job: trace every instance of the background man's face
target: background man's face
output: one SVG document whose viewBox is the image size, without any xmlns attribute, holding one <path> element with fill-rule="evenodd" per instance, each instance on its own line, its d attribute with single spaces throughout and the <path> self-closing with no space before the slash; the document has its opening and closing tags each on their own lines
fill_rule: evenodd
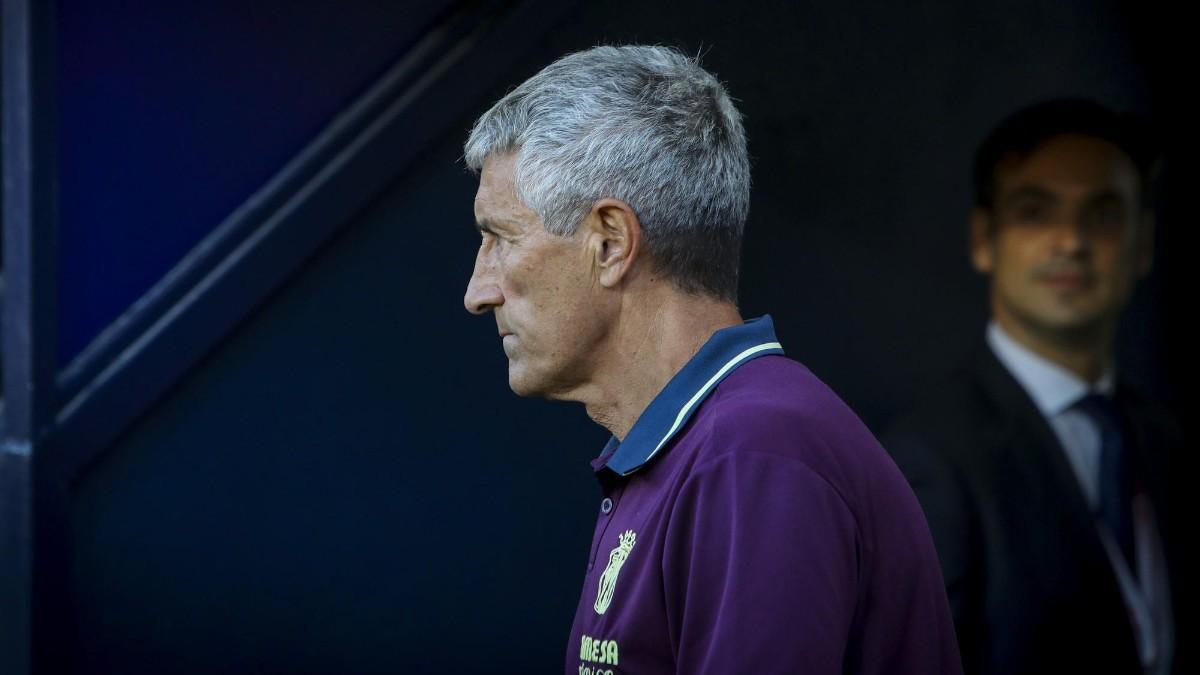
<svg viewBox="0 0 1200 675">
<path fill-rule="evenodd" d="M 1141 224 L 1138 172 L 1129 158 L 1115 145 L 1092 137 L 1065 135 L 1049 139 L 1026 157 L 1009 156 L 996 169 L 995 201 L 991 213 L 977 213 L 972 225 L 972 259 L 977 269 L 992 275 L 991 298 L 993 315 L 1004 328 L 1057 340 L 1089 339 L 1112 327 L 1136 280 L 1150 268 L 1149 220 Z"/>
<path fill-rule="evenodd" d="M 473 209 L 483 237 L 463 303 L 473 313 L 494 312 L 505 353 L 509 360 L 509 383 L 514 392 L 522 396 L 539 395 L 561 399 L 589 381 L 605 330 L 593 306 L 599 288 L 593 277 L 592 257 L 579 227 L 579 234 L 567 238 L 546 232 L 540 217 L 517 198 L 514 182 L 515 154 L 489 157 L 483 167 Z"/>
</svg>

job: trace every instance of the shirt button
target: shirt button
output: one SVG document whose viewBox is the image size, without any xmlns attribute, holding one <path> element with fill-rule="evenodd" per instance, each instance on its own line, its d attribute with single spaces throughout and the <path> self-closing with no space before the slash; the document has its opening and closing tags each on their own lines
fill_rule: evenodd
<svg viewBox="0 0 1200 675">
<path fill-rule="evenodd" d="M 605 497 L 601 504 L 601 509 L 602 513 L 607 514 L 611 512 L 613 508 L 613 501 L 609 498 Z"/>
</svg>

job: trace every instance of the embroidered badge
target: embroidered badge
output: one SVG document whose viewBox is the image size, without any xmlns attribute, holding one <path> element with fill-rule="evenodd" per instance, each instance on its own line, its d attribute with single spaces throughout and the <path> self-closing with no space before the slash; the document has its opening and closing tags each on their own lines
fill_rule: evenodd
<svg viewBox="0 0 1200 675">
<path fill-rule="evenodd" d="M 610 553 L 608 563 L 600 579 L 597 596 L 594 607 L 597 614 L 603 615 L 610 606 L 619 573 L 635 544 L 636 538 L 636 533 L 629 529 L 619 537 L 619 543 Z"/>
</svg>

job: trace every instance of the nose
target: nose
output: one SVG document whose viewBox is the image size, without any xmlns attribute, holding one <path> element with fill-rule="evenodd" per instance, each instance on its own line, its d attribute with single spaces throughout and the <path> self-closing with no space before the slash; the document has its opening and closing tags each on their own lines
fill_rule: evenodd
<svg viewBox="0 0 1200 675">
<path fill-rule="evenodd" d="M 1060 253 L 1067 255 L 1076 255 L 1086 250 L 1088 246 L 1088 233 L 1086 220 L 1082 217 L 1075 217 L 1071 218 L 1065 218 L 1055 228 L 1056 235 L 1055 240 L 1056 246 Z"/>
<path fill-rule="evenodd" d="M 464 298 L 464 307 L 472 314 L 481 315 L 502 304 L 504 299 L 490 261 L 486 260 L 482 246 L 480 251 L 477 255 L 473 272 L 468 284 Z"/>
</svg>

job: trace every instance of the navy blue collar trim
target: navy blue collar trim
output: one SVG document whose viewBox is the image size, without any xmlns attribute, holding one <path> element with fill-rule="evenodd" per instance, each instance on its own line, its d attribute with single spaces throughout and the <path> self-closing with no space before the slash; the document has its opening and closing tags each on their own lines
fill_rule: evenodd
<svg viewBox="0 0 1200 675">
<path fill-rule="evenodd" d="M 622 443 L 612 436 L 597 463 L 622 476 L 626 476 L 638 470 L 656 456 L 684 426 L 709 393 L 726 377 L 745 362 L 761 356 L 785 353 L 775 335 L 771 316 L 765 316 L 717 331 L 668 383 L 640 416 Z"/>
</svg>

